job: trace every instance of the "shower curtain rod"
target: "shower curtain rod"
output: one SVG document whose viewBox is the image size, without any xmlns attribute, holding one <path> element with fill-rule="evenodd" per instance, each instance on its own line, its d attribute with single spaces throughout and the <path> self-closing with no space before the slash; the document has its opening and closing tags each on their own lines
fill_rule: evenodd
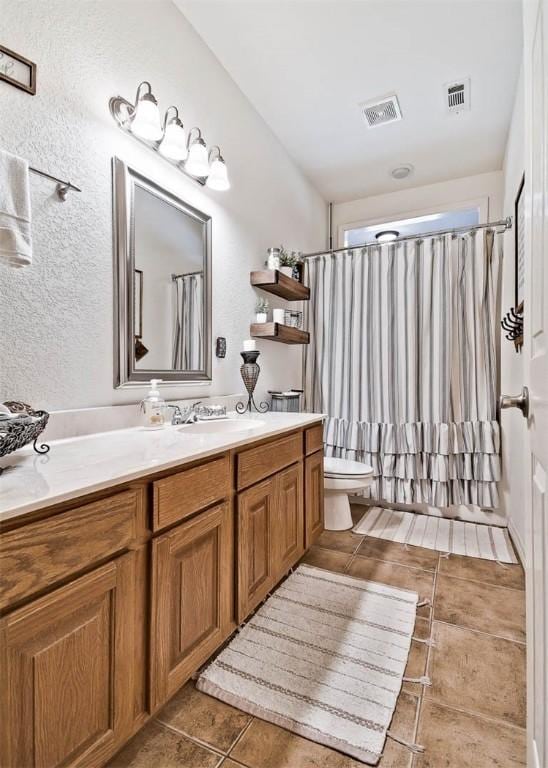
<svg viewBox="0 0 548 768">
<path fill-rule="evenodd" d="M 433 231 L 418 234 L 399 237 L 381 244 L 378 240 L 366 242 L 361 244 L 334 249 L 330 248 L 315 252 L 301 254 L 301 258 L 309 258 L 327 254 L 341 253 L 355 250 L 374 245 L 399 243 L 408 240 L 417 240 L 437 235 L 465 233 L 482 229 L 494 229 L 500 227 L 504 227 L 503 231 L 512 228 L 512 216 L 507 217 L 507 218 L 493 222 L 464 227 Z"/>
<path fill-rule="evenodd" d="M 193 271 L 185 273 L 177 274 L 173 273 L 171 274 L 171 278 L 173 281 L 177 279 L 182 277 L 200 274 L 204 273 L 203 272 L 203 270 L 195 270 L 197 271 Z"/>
</svg>

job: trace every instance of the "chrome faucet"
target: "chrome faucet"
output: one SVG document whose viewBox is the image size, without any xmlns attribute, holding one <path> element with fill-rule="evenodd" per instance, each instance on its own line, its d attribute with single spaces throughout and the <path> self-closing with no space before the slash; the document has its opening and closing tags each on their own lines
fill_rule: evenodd
<svg viewBox="0 0 548 768">
<path fill-rule="evenodd" d="M 187 409 L 182 413 L 179 408 L 180 419 L 181 418 L 180 424 L 186 424 L 193 423 L 198 421 L 198 415 L 196 411 L 198 405 L 200 405 L 202 401 L 201 400 L 195 402 Z"/>
<path fill-rule="evenodd" d="M 168 408 L 173 410 L 171 421 L 172 426 L 178 425 L 182 425 L 198 421 L 198 415 L 196 411 L 197 406 L 203 401 L 197 401 L 183 411 L 181 409 L 178 405 L 174 405 L 168 404 Z"/>
</svg>

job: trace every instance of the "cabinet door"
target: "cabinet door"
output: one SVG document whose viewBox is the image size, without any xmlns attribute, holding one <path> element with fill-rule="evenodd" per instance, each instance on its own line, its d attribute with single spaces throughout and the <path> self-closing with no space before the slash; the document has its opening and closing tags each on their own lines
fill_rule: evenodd
<svg viewBox="0 0 548 768">
<path fill-rule="evenodd" d="M 131 553 L 109 563 L 14 612 L 0 621 L 0 637 L 2 677 L 0 718 L 2 731 L 2 764 L 16 768 L 53 768 L 57 766 L 96 766 L 102 764 L 130 734 L 133 718 L 133 688 L 134 574 Z"/>
<path fill-rule="evenodd" d="M 278 474 L 276 478 L 278 484 L 276 511 L 272 533 L 274 561 L 274 575 L 276 582 L 300 558 L 304 551 L 303 466 L 301 462 Z"/>
<path fill-rule="evenodd" d="M 324 487 L 323 464 L 323 452 L 320 451 L 306 458 L 305 463 L 305 544 L 306 548 L 310 547 L 317 539 L 324 529 Z"/>
<path fill-rule="evenodd" d="M 156 709 L 175 692 L 224 641 L 233 628 L 233 518 L 230 505 L 225 503 L 215 507 L 154 540 L 152 544 L 152 610 L 151 633 L 151 709 Z"/>
<path fill-rule="evenodd" d="M 270 478 L 239 494 L 238 499 L 238 524 L 237 528 L 238 542 L 237 573 L 238 594 L 237 603 L 238 622 L 242 622 L 266 595 L 273 584 L 272 524 L 276 507 L 276 478 Z"/>
</svg>

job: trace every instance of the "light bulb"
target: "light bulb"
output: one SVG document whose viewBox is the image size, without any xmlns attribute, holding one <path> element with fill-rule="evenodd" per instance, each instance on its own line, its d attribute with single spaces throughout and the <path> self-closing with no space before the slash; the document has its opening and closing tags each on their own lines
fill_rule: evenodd
<svg viewBox="0 0 548 768">
<path fill-rule="evenodd" d="M 156 141 L 162 138 L 163 133 L 158 109 L 156 100 L 151 93 L 147 93 L 138 100 L 130 127 L 133 134 L 147 141 Z"/>
<path fill-rule="evenodd" d="M 190 145 L 188 157 L 185 164 L 185 170 L 191 175 L 198 177 L 206 177 L 209 172 L 208 154 L 205 142 L 200 138 L 198 138 Z"/>
<path fill-rule="evenodd" d="M 166 125 L 164 136 L 159 148 L 159 152 L 165 157 L 174 161 L 182 161 L 187 157 L 188 153 L 186 145 L 186 140 L 185 131 L 182 124 L 179 119 L 174 119 Z"/>
<path fill-rule="evenodd" d="M 222 158 L 218 157 L 213 160 L 211 164 L 206 184 L 209 188 L 220 191 L 224 191 L 230 188 L 226 164 Z"/>
</svg>

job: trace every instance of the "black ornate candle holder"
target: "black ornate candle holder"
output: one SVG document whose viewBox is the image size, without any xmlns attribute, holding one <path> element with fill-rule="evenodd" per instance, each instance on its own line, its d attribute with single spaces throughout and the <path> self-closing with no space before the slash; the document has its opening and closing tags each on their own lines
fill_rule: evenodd
<svg viewBox="0 0 548 768">
<path fill-rule="evenodd" d="M 258 350 L 252 351 L 244 351 L 240 353 L 244 361 L 240 368 L 240 372 L 245 386 L 248 393 L 248 399 L 247 403 L 239 402 L 236 405 L 236 411 L 241 414 L 254 410 L 260 413 L 264 413 L 270 409 L 267 402 L 261 402 L 258 407 L 254 400 L 253 393 L 257 383 L 260 371 L 260 367 L 256 361 L 260 353 Z"/>
</svg>

